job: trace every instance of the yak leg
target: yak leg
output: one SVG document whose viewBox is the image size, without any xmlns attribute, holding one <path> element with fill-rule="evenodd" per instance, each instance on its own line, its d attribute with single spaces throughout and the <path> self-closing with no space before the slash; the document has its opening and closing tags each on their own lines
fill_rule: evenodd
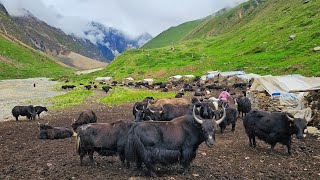
<svg viewBox="0 0 320 180">
<path fill-rule="evenodd" d="M 125 157 L 123 153 L 119 153 L 119 157 L 121 162 L 124 167 L 125 164 Z"/>
<path fill-rule="evenodd" d="M 253 138 L 253 147 L 256 148 L 256 139 L 254 135 Z"/>
<path fill-rule="evenodd" d="M 235 128 L 236 124 L 235 122 L 233 123 L 232 124 L 232 132 L 234 133 L 235 132 Z"/>
<path fill-rule="evenodd" d="M 287 144 L 288 154 L 291 155 L 292 153 L 291 140 L 290 138 Z"/>
<path fill-rule="evenodd" d="M 148 171 L 148 175 L 152 177 L 157 177 L 157 174 L 155 173 L 155 169 L 152 163 L 148 161 L 144 161 L 144 163 Z M 142 164 L 138 165 L 141 166 L 141 165 Z"/>
<path fill-rule="evenodd" d="M 181 173 L 185 174 L 190 168 L 190 164 L 193 158 L 195 157 L 195 153 L 193 153 L 191 149 L 185 149 L 187 150 L 183 150 L 182 154 L 181 163 L 182 167 L 183 165 L 183 169 Z"/>
<path fill-rule="evenodd" d="M 219 125 L 221 129 L 220 133 L 223 134 L 224 134 L 224 130 L 226 127 L 225 123 L 223 122 L 220 124 Z"/>
<path fill-rule="evenodd" d="M 92 150 L 91 149 L 88 153 L 88 155 L 90 159 L 91 163 L 94 163 L 94 161 L 93 157 L 94 151 Z"/>
<path fill-rule="evenodd" d="M 83 157 L 86 155 L 84 154 L 86 153 L 82 152 L 78 155 L 80 155 L 80 166 L 84 165 L 83 164 Z"/>
<path fill-rule="evenodd" d="M 122 165 L 127 167 L 128 168 L 130 168 L 130 163 L 127 159 L 127 164 L 125 165 L 125 155 L 123 151 L 119 153 L 119 156 L 121 163 L 122 161 Z"/>
<path fill-rule="evenodd" d="M 249 147 L 252 147 L 252 139 L 253 138 L 249 137 Z"/>
<path fill-rule="evenodd" d="M 138 170 L 142 170 L 142 161 L 139 159 L 136 160 L 136 165 Z"/>
<path fill-rule="evenodd" d="M 15 116 L 16 122 L 18 122 L 18 116 Z"/>
<path fill-rule="evenodd" d="M 254 135 L 249 135 L 249 146 L 254 148 L 255 150 L 256 146 L 256 142 L 255 137 Z"/>
<path fill-rule="evenodd" d="M 269 154 L 273 154 L 275 145 L 276 145 L 276 143 L 272 143 L 274 144 L 271 144 L 271 148 L 270 149 Z"/>
</svg>

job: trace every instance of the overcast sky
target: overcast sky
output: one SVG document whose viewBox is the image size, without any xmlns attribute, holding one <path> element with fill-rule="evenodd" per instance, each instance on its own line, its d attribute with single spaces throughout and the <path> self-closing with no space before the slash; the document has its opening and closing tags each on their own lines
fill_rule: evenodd
<svg viewBox="0 0 320 180">
<path fill-rule="evenodd" d="M 132 36 L 136 36 L 145 32 L 149 32 L 153 37 L 172 26 L 175 26 L 184 22 L 205 17 L 225 7 L 233 6 L 239 2 L 243 2 L 246 0 L 0 0 L 8 10 L 9 14 L 16 16 L 24 15 L 22 9 L 26 9 L 38 18 L 53 26 L 61 29 L 69 34 L 74 33 L 80 37 L 89 21 L 96 21 L 105 25 L 105 26 L 117 28 Z"/>
</svg>

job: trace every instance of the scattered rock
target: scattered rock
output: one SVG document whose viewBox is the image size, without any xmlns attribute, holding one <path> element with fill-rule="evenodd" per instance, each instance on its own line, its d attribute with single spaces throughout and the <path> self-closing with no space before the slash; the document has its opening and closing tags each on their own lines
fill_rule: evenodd
<svg viewBox="0 0 320 180">
<path fill-rule="evenodd" d="M 202 156 L 206 156 L 206 153 L 204 152 L 200 154 L 204 155 Z"/>
<path fill-rule="evenodd" d="M 293 34 L 289 36 L 289 40 L 291 41 L 295 39 L 296 35 L 294 34 Z"/>
<path fill-rule="evenodd" d="M 309 3 L 311 1 L 309 0 L 305 0 L 304 3 L 305 4 Z"/>
<path fill-rule="evenodd" d="M 320 46 L 316 47 L 314 47 L 313 50 L 315 52 L 320 51 Z"/>
<path fill-rule="evenodd" d="M 245 157 L 246 160 L 251 159 L 249 157 Z"/>
<path fill-rule="evenodd" d="M 193 174 L 194 177 L 199 177 L 199 174 Z"/>
<path fill-rule="evenodd" d="M 320 160 L 320 155 L 316 155 L 318 156 L 313 156 L 313 158 Z"/>
<path fill-rule="evenodd" d="M 318 131 L 319 130 L 315 127 L 309 126 L 307 128 L 307 133 L 312 134 L 316 134 Z"/>
</svg>

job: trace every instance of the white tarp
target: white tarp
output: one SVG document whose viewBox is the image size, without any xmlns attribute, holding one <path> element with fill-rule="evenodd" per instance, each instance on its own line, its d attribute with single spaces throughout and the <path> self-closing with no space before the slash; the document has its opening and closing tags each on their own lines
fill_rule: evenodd
<svg viewBox="0 0 320 180">
<path fill-rule="evenodd" d="M 279 93 L 301 92 L 305 91 L 316 90 L 320 89 L 320 78 L 318 77 L 305 77 L 298 75 L 289 75 L 287 76 L 263 76 L 255 79 L 251 87 L 252 92 L 253 91 L 263 91 L 265 90 L 271 95 Z"/>
<path fill-rule="evenodd" d="M 131 77 L 125 78 L 127 81 L 133 81 L 135 80 Z"/>
<path fill-rule="evenodd" d="M 152 85 L 154 81 L 153 79 L 149 78 L 145 79 L 143 79 L 144 84 L 145 83 L 149 83 L 147 84 Z"/>
<path fill-rule="evenodd" d="M 110 77 L 98 77 L 94 80 L 97 81 L 109 81 L 113 79 Z"/>
<path fill-rule="evenodd" d="M 211 79 L 215 77 L 215 76 L 219 74 L 219 71 L 209 71 L 206 76 L 206 78 Z"/>
<path fill-rule="evenodd" d="M 253 78 L 257 78 L 262 76 L 255 74 L 251 73 L 249 74 L 237 75 L 237 77 L 241 78 L 244 82 L 249 83 L 249 81 Z"/>
<path fill-rule="evenodd" d="M 222 76 L 231 76 L 242 75 L 247 74 L 243 71 L 229 71 L 227 72 L 221 72 L 219 73 L 221 77 Z"/>
<path fill-rule="evenodd" d="M 184 76 L 180 75 L 174 75 L 176 76 L 172 76 L 168 79 L 173 80 L 178 80 L 182 78 Z"/>
<path fill-rule="evenodd" d="M 185 78 L 194 78 L 196 76 L 192 75 L 184 75 Z"/>
</svg>

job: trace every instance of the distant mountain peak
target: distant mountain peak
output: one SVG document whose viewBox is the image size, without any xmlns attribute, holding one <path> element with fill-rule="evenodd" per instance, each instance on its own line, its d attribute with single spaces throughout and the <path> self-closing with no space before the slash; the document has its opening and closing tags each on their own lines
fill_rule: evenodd
<svg viewBox="0 0 320 180">
<path fill-rule="evenodd" d="M 112 27 L 108 27 L 98 22 L 93 21 L 89 23 L 88 29 L 84 32 L 86 36 L 87 40 L 88 39 L 93 43 L 97 45 L 104 56 L 106 58 L 109 60 L 112 60 L 121 53 L 130 48 L 139 48 L 144 44 L 151 39 L 153 39 L 151 35 L 147 33 L 144 33 L 135 38 L 132 38 L 121 31 Z"/>
<path fill-rule="evenodd" d="M 8 12 L 2 3 L 0 1 L 0 11 L 5 12 L 3 13 L 7 16 L 9 16 L 9 13 Z"/>
</svg>

